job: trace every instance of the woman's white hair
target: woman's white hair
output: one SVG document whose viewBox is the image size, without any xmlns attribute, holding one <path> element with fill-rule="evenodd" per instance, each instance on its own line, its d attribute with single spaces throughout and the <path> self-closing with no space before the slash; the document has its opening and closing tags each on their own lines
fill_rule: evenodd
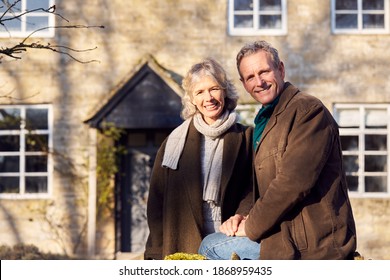
<svg viewBox="0 0 390 280">
<path fill-rule="evenodd" d="M 182 102 L 183 107 L 181 112 L 181 116 L 183 119 L 187 119 L 193 116 L 197 112 L 197 108 L 193 103 L 193 92 L 195 84 L 199 81 L 201 77 L 208 76 L 214 79 L 217 83 L 224 91 L 225 101 L 225 105 L 224 110 L 228 110 L 231 111 L 235 109 L 237 105 L 237 101 L 239 97 L 236 89 L 232 82 L 228 78 L 226 73 L 222 66 L 213 58 L 206 58 L 201 62 L 193 65 L 187 73 L 182 82 L 182 86 L 185 92 Z"/>
</svg>

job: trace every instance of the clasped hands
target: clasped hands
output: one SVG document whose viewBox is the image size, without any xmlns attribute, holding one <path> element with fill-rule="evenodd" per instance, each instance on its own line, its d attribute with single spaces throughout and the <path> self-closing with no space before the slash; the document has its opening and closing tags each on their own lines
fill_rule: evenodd
<svg viewBox="0 0 390 280">
<path fill-rule="evenodd" d="M 221 233 L 223 233 L 227 235 L 228 236 L 246 236 L 245 229 L 245 223 L 248 216 L 244 216 L 239 214 L 236 214 L 224 222 L 219 228 Z"/>
</svg>

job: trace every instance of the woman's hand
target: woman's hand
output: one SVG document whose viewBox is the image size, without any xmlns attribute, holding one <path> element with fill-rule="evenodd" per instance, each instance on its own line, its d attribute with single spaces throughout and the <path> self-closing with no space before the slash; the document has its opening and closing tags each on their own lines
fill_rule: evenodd
<svg viewBox="0 0 390 280">
<path fill-rule="evenodd" d="M 227 220 L 219 227 L 220 231 L 228 236 L 246 236 L 245 229 L 245 221 L 247 217 L 239 214 L 236 214 Z"/>
</svg>

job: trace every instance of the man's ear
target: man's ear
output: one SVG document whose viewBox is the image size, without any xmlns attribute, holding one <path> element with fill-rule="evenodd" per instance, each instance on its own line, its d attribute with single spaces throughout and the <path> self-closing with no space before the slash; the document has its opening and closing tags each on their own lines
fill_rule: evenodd
<svg viewBox="0 0 390 280">
<path fill-rule="evenodd" d="M 280 62 L 279 66 L 279 70 L 281 74 L 283 81 L 285 77 L 285 70 L 284 63 L 282 62 Z"/>
</svg>

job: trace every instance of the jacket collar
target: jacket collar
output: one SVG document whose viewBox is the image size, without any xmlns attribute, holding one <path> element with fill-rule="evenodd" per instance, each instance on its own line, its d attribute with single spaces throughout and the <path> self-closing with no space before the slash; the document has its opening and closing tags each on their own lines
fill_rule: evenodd
<svg viewBox="0 0 390 280">
<path fill-rule="evenodd" d="M 270 118 L 264 130 L 258 146 L 257 147 L 256 152 L 258 151 L 259 147 L 269 132 L 277 123 L 277 118 L 286 108 L 293 97 L 300 92 L 300 90 L 289 82 L 285 82 L 283 91 L 280 94 L 280 98 L 278 103 L 275 108 L 273 113 Z"/>
</svg>

